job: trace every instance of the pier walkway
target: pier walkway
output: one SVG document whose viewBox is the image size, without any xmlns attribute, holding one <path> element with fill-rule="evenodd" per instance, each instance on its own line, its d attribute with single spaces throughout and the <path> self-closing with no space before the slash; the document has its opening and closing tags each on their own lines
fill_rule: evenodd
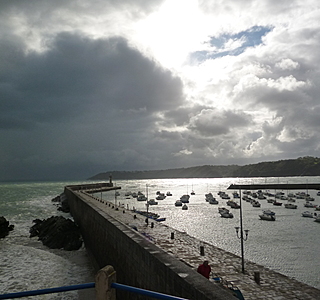
<svg viewBox="0 0 320 300">
<path fill-rule="evenodd" d="M 109 215 L 127 226 L 134 227 L 143 235 L 153 243 L 168 253 L 187 264 L 191 268 L 196 270 L 200 263 L 207 259 L 212 268 L 213 277 L 220 277 L 226 282 L 233 284 L 239 288 L 244 296 L 245 300 L 304 300 L 320 300 L 320 290 L 310 286 L 254 263 L 246 261 L 245 266 L 245 275 L 241 271 L 241 258 L 231 253 L 197 239 L 153 220 L 149 219 L 149 226 L 146 226 L 145 217 L 125 208 L 119 207 L 116 208 L 112 203 L 102 201 L 83 191 L 78 191 L 85 197 L 86 201 L 90 202 L 104 211 Z M 259 272 L 260 278 L 260 284 L 256 282 L 254 277 L 256 272 Z M 203 247 L 204 253 L 200 252 L 200 245 Z M 152 221 L 154 227 L 150 226 Z M 215 284 L 214 280 L 210 279 Z"/>
</svg>

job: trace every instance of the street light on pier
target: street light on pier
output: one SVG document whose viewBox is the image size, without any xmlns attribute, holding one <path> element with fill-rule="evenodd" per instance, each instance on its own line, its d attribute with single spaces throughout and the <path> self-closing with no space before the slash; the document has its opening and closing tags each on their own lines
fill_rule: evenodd
<svg viewBox="0 0 320 300">
<path fill-rule="evenodd" d="M 243 230 L 243 226 L 242 209 L 242 200 L 241 189 L 240 191 L 240 227 L 235 227 L 237 236 L 240 240 L 241 244 L 241 251 L 242 267 L 242 271 L 243 275 L 245 273 L 244 262 L 244 243 L 242 243 L 248 239 L 248 236 L 249 230 Z M 244 237 L 244 233 L 245 231 L 245 235 Z M 240 235 L 239 233 L 240 231 Z"/>
<path fill-rule="evenodd" d="M 147 213 L 146 223 L 148 227 L 149 219 L 149 210 L 148 212 L 149 207 L 149 203 L 146 203 Z"/>
</svg>

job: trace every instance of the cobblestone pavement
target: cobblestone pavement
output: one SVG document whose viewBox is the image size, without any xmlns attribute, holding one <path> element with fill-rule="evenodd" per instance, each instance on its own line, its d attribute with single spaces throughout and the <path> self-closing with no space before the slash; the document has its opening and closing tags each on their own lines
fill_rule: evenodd
<svg viewBox="0 0 320 300">
<path fill-rule="evenodd" d="M 238 287 L 246 300 L 257 300 L 261 299 L 276 300 L 320 300 L 320 290 L 305 284 L 264 267 L 245 260 L 245 275 L 241 271 L 241 258 L 231 253 L 192 237 L 185 233 L 176 230 L 158 222 L 150 220 L 149 226 L 146 226 L 145 217 L 123 207 L 115 207 L 110 203 L 101 202 L 99 198 L 94 198 L 84 193 L 86 199 L 119 221 L 131 227 L 136 227 L 138 231 L 151 241 L 168 253 L 195 269 L 205 260 L 208 260 L 212 268 L 212 277 L 220 277 L 224 282 Z M 260 283 L 255 282 L 255 274 L 257 277 L 259 271 Z M 153 227 L 150 226 L 152 221 Z"/>
</svg>

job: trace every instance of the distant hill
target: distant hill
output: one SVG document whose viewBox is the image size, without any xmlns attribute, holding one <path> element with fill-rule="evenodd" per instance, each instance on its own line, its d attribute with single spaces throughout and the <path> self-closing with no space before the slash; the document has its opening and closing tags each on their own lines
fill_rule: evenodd
<svg viewBox="0 0 320 300">
<path fill-rule="evenodd" d="M 215 178 L 238 177 L 276 177 L 299 176 L 320 176 L 320 159 L 316 157 L 310 157 L 308 156 L 295 159 L 282 160 L 269 162 L 263 162 L 241 166 L 235 165 L 220 166 L 208 165 L 185 168 L 170 169 L 164 170 L 136 171 L 110 171 L 97 174 L 87 179 L 91 180 L 108 180 L 111 174 L 113 179 L 153 179 L 176 178 Z"/>
</svg>

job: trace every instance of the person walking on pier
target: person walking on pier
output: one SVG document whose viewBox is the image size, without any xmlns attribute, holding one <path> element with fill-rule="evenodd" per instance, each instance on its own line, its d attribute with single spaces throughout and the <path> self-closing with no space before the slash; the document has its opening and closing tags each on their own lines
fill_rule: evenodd
<svg viewBox="0 0 320 300">
<path fill-rule="evenodd" d="M 210 274 L 211 270 L 211 266 L 209 265 L 207 260 L 205 260 L 202 264 L 198 266 L 197 271 L 199 273 L 205 277 L 209 279 Z"/>
</svg>

